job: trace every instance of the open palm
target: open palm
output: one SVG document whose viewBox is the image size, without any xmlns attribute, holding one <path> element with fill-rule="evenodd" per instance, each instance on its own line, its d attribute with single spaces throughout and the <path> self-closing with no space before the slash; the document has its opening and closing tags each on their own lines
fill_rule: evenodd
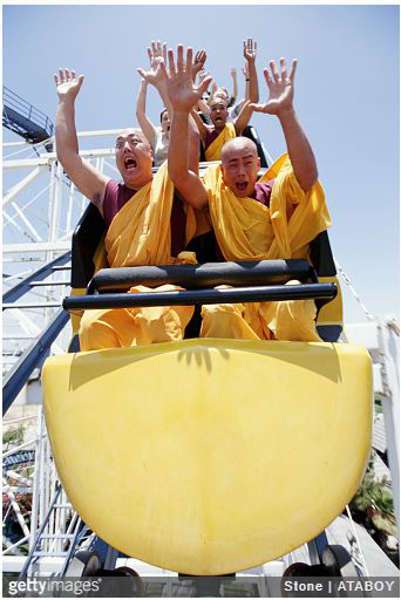
<svg viewBox="0 0 401 600">
<path fill-rule="evenodd" d="M 209 85 L 212 78 L 207 75 L 197 87 L 193 82 L 193 52 L 191 48 L 187 49 L 185 63 L 183 55 L 183 46 L 179 45 L 177 49 L 177 62 L 175 63 L 173 50 L 168 50 L 169 73 L 164 67 L 164 72 L 166 79 L 166 88 L 171 103 L 174 110 L 178 111 L 189 112 L 193 107 L 199 101 Z"/>
<path fill-rule="evenodd" d="M 59 69 L 58 74 L 54 74 L 54 79 L 56 86 L 56 90 L 58 95 L 60 99 L 70 97 L 68 98 L 74 99 L 78 94 L 82 85 L 84 78 L 83 74 L 77 77 L 75 71 L 66 68 L 64 69 Z"/>
<path fill-rule="evenodd" d="M 281 57 L 280 61 L 281 73 L 279 73 L 276 64 L 272 59 L 269 63 L 271 74 L 267 68 L 263 71 L 269 92 L 269 97 L 266 103 L 262 104 L 252 104 L 253 111 L 279 115 L 282 112 L 293 108 L 294 88 L 294 80 L 297 63 L 297 61 L 293 59 L 289 75 L 287 72 L 285 59 Z"/>
</svg>

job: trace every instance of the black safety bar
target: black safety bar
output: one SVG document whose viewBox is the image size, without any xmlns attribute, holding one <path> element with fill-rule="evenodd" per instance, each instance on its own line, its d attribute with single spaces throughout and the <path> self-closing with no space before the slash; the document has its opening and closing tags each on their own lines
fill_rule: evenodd
<svg viewBox="0 0 401 600">
<path fill-rule="evenodd" d="M 337 288 L 334 283 L 327 284 L 311 284 L 266 286 L 239 288 L 213 289 L 207 289 L 184 291 L 140 293 L 127 294 L 123 293 L 89 295 L 64 298 L 63 305 L 64 310 L 89 309 L 124 308 L 137 307 L 192 305 L 225 303 L 248 302 L 294 300 L 309 299 L 320 299 L 331 300 L 337 295 Z"/>
<path fill-rule="evenodd" d="M 92 279 L 88 287 L 88 295 L 97 292 L 103 293 L 107 292 L 126 291 L 131 287 L 137 285 L 157 286 L 165 284 L 172 284 L 181 286 L 187 289 L 212 288 L 218 285 L 224 284 L 232 286 L 264 286 L 270 284 L 283 284 L 293 279 L 303 282 L 318 282 L 317 276 L 313 268 L 306 260 L 294 259 L 290 260 L 269 260 L 236 262 L 206 263 L 199 265 L 167 265 L 101 269 Z"/>
</svg>

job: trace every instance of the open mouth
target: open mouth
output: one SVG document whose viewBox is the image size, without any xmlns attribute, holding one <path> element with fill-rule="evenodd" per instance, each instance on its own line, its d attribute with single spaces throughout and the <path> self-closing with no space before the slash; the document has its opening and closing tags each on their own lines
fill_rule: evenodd
<svg viewBox="0 0 401 600">
<path fill-rule="evenodd" d="M 134 158 L 130 157 L 126 157 L 124 160 L 124 166 L 126 170 L 132 170 L 136 168 L 137 166 L 137 162 Z"/>
<path fill-rule="evenodd" d="M 237 182 L 235 185 L 236 189 L 240 192 L 245 192 L 247 188 L 248 184 L 247 182 Z"/>
</svg>

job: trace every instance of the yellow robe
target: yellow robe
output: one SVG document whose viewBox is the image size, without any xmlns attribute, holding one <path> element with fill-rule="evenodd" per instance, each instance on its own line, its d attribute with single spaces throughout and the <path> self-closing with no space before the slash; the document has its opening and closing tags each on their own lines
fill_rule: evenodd
<svg viewBox="0 0 401 600">
<path fill-rule="evenodd" d="M 174 186 L 168 176 L 166 162 L 160 168 L 152 181 L 136 192 L 114 217 L 105 238 L 105 246 L 110 267 L 118 267 L 197 262 L 193 253 L 183 252 L 177 257 L 171 256 L 171 233 L 170 222 L 174 191 Z M 171 340 L 176 341 L 182 339 L 183 332 L 193 313 L 193 307 L 149 307 L 126 309 L 98 309 L 85 311 L 81 321 L 79 332 L 81 351 L 115 347 L 123 347 Z M 196 219 L 192 207 L 187 207 L 186 240 L 188 243 L 196 232 Z M 166 285 L 152 290 L 143 286 L 137 286 L 130 289 L 129 293 L 180 290 L 178 286 Z"/>
<path fill-rule="evenodd" d="M 307 194 L 302 190 L 295 177 L 288 157 L 286 153 L 276 161 L 259 182 L 275 179 L 269 208 L 251 198 L 239 198 L 224 184 L 220 165 L 210 166 L 203 178 L 209 197 L 209 206 L 212 223 L 220 248 L 226 260 L 257 260 L 287 258 L 308 258 L 308 244 L 320 233 L 332 224 L 325 202 L 324 191 L 318 181 Z M 249 339 L 274 339 L 308 341 L 316 341 L 320 339 L 317 334 L 314 321 L 316 310 L 313 300 L 300 301 L 251 303 L 232 305 L 213 305 L 202 307 L 203 321 L 201 335 L 208 337 L 233 337 Z"/>
<path fill-rule="evenodd" d="M 221 150 L 225 143 L 237 136 L 234 124 L 231 122 L 227 122 L 224 128 L 213 142 L 206 148 L 205 153 L 206 161 L 213 161 L 220 160 Z"/>
</svg>

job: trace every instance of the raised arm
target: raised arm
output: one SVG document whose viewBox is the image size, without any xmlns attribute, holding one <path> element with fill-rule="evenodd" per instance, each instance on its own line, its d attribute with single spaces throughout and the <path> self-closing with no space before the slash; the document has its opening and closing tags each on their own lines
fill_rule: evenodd
<svg viewBox="0 0 401 600">
<path fill-rule="evenodd" d="M 138 123 L 142 130 L 145 136 L 153 148 L 155 147 L 156 135 L 156 129 L 154 125 L 146 115 L 146 99 L 148 83 L 146 79 L 142 79 L 140 83 L 139 93 L 138 93 L 136 109 L 136 115 Z"/>
<path fill-rule="evenodd" d="M 256 65 L 257 43 L 251 39 L 247 39 L 249 40 L 243 42 L 243 54 L 246 61 L 246 65 L 248 76 L 247 76 L 249 87 L 249 100 L 256 103 L 259 102 L 259 97 L 258 78 L 256 69 Z"/>
<path fill-rule="evenodd" d="M 245 128 L 248 124 L 251 118 L 253 112 L 253 108 L 249 100 L 243 103 L 237 118 L 236 116 L 233 122 L 237 135 L 240 136 Z"/>
<path fill-rule="evenodd" d="M 251 107 L 256 111 L 277 116 L 283 130 L 289 155 L 296 179 L 304 191 L 308 192 L 317 180 L 318 174 L 317 166 L 314 154 L 309 142 L 298 120 L 293 106 L 294 90 L 294 81 L 297 61 L 293 60 L 289 74 L 287 74 L 285 59 L 280 57 L 281 75 L 274 61 L 269 62 L 271 74 L 267 67 L 264 71 L 264 75 L 269 91 L 269 98 L 265 104 L 255 104 Z"/>
<path fill-rule="evenodd" d="M 193 108 L 202 96 L 210 82 L 211 78 L 207 76 L 198 87 L 194 86 L 192 75 L 193 53 L 191 48 L 187 49 L 185 62 L 183 46 L 179 45 L 177 49 L 177 61 L 175 65 L 174 53 L 170 49 L 168 53 L 169 73 L 164 67 L 164 72 L 167 90 L 172 108 L 172 117 L 168 158 L 168 167 L 170 176 L 178 190 L 185 200 L 195 208 L 200 209 L 206 206 L 208 201 L 207 191 L 197 173 L 193 172 L 189 166 L 188 149 L 189 127 L 189 116 Z"/>
<path fill-rule="evenodd" d="M 230 71 L 230 75 L 232 79 L 232 84 L 233 84 L 231 97 L 233 98 L 233 103 L 234 105 L 236 98 L 237 100 L 238 93 L 238 89 L 237 72 L 235 68 L 231 68 Z"/>
<path fill-rule="evenodd" d="M 192 116 L 197 128 L 199 132 L 200 138 L 202 142 L 205 142 L 207 131 L 208 131 L 207 126 L 199 115 L 196 110 L 192 110 L 191 112 L 191 116 Z"/>
<path fill-rule="evenodd" d="M 83 74 L 77 77 L 74 71 L 67 69 L 60 69 L 54 77 L 59 101 L 56 116 L 55 132 L 57 157 L 67 174 L 80 192 L 98 207 L 101 213 L 104 195 L 108 179 L 88 162 L 80 157 L 75 120 L 75 101 L 84 80 Z"/>
<path fill-rule="evenodd" d="M 166 62 L 166 44 L 159 41 L 152 41 L 151 46 L 147 48 L 150 65 L 148 72 L 141 68 L 136 69 L 147 84 L 151 84 L 157 89 L 162 101 L 168 112 L 171 119 L 171 108 L 168 96 L 166 90 L 164 78 L 162 76 L 161 67 L 161 63 Z"/>
</svg>

